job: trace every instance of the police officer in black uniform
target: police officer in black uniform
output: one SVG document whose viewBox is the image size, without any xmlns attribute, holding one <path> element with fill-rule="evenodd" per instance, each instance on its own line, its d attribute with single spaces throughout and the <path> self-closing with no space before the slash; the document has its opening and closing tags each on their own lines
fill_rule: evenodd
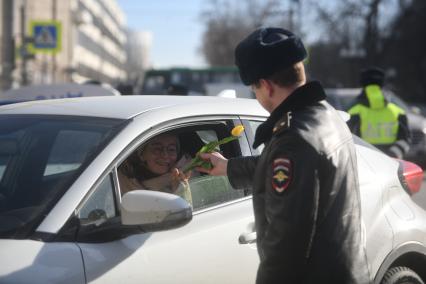
<svg viewBox="0 0 426 284">
<path fill-rule="evenodd" d="M 203 154 L 202 158 L 211 162 L 214 169 L 203 171 L 213 175 L 227 175 L 234 188 L 252 186 L 258 250 L 260 259 L 256 283 L 371 283 L 368 267 L 362 226 L 356 156 L 352 136 L 347 126 L 333 107 L 325 101 L 325 93 L 319 82 L 306 82 L 303 61 L 307 55 L 304 45 L 299 38 L 289 31 L 279 28 L 260 28 L 239 43 L 235 51 L 236 62 L 243 83 L 252 87 L 258 101 L 271 115 L 258 129 L 255 136 L 254 147 L 265 144 L 262 154 L 257 157 L 241 157 L 228 160 L 218 153 Z"/>
</svg>

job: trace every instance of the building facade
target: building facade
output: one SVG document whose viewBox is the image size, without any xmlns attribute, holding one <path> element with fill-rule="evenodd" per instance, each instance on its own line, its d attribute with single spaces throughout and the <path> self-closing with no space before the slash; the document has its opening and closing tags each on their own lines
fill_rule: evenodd
<svg viewBox="0 0 426 284">
<path fill-rule="evenodd" d="M 115 0 L 39 0 L 35 1 L 21 0 L 14 0 L 14 36 L 17 53 L 14 78 L 20 85 L 27 84 L 44 84 L 68 82 L 81 82 L 92 80 L 113 84 L 127 80 L 126 65 L 127 58 L 126 51 L 126 44 L 127 40 L 125 16 Z M 25 58 L 22 49 L 24 39 L 34 40 L 34 22 L 53 21 L 59 22 L 60 33 L 53 35 L 60 40 L 60 48 L 55 52 L 42 52 L 30 48 L 29 53 L 33 54 L 33 58 Z"/>
</svg>

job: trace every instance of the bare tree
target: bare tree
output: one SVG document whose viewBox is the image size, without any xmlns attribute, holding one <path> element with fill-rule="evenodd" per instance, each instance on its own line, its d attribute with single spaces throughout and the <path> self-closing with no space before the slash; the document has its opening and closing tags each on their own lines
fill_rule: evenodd
<svg viewBox="0 0 426 284">
<path fill-rule="evenodd" d="M 386 47 L 383 43 L 383 39 L 388 35 L 390 31 L 388 27 L 395 15 L 385 12 L 390 6 L 396 8 L 395 0 L 342 0 L 338 2 L 332 7 L 324 5 L 323 2 L 308 0 L 317 13 L 318 17 L 318 21 L 322 24 L 324 35 L 328 35 L 322 39 L 342 46 L 342 52 L 349 56 L 365 56 L 365 61 L 372 64 L 381 62 L 381 55 Z"/>
<path fill-rule="evenodd" d="M 400 95 L 411 101 L 426 102 L 426 5 L 426 1 L 422 0 L 412 0 L 400 5 L 399 13 L 390 27 L 392 31 L 387 38 L 387 42 L 390 47 L 386 54 L 385 60 L 387 66 L 391 66 L 394 71 L 393 85 Z"/>
<path fill-rule="evenodd" d="M 201 16 L 206 28 L 204 33 L 201 51 L 209 65 L 233 65 L 235 45 L 245 36 L 254 29 L 264 25 L 277 25 L 293 29 L 303 23 L 306 29 L 302 30 L 308 34 L 307 39 L 313 34 L 319 35 L 315 42 L 307 42 L 309 54 L 307 69 L 311 77 L 321 80 L 326 87 L 358 87 L 359 70 L 369 65 L 378 65 L 393 74 L 389 81 L 401 96 L 411 100 L 426 101 L 426 31 L 426 0 L 342 0 L 330 2 L 329 0 L 243 0 L 238 1 L 226 0 L 211 0 L 208 7 Z M 298 25 L 294 26 L 294 4 L 300 5 L 302 1 L 306 10 L 299 14 Z M 306 19 L 308 12 L 314 13 L 316 17 L 314 22 L 307 26 Z"/>
<path fill-rule="evenodd" d="M 389 38 L 393 37 L 393 28 L 392 24 L 399 13 L 398 7 L 406 6 L 407 1 L 393 0 L 342 0 L 334 3 L 334 5 L 325 5 L 323 1 L 306 0 L 316 13 L 318 23 L 317 28 L 321 28 L 321 43 L 313 43 L 311 46 L 312 54 L 317 54 L 310 62 L 311 64 L 310 69 L 313 76 L 317 75 L 318 79 L 332 86 L 342 86 L 353 87 L 358 86 L 358 79 L 359 69 L 371 65 L 377 65 L 387 68 L 385 59 L 391 48 L 391 42 Z M 325 69 L 324 60 L 317 60 L 316 57 L 323 57 L 328 56 L 334 67 Z M 320 71 L 329 70 L 327 73 Z"/>
<path fill-rule="evenodd" d="M 202 13 L 201 19 L 205 24 L 206 28 L 203 37 L 201 52 L 209 64 L 215 66 L 234 65 L 234 50 L 238 42 L 249 33 L 255 29 L 264 25 L 278 25 L 282 26 L 289 23 L 288 14 L 283 7 L 281 0 L 243 0 L 239 1 L 223 0 L 211 0 L 208 8 Z"/>
</svg>

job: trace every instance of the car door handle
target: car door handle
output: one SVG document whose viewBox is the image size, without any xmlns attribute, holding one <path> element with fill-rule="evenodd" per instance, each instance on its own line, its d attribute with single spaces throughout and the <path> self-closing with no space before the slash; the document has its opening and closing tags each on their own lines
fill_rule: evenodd
<svg viewBox="0 0 426 284">
<path fill-rule="evenodd" d="M 256 242 L 256 238 L 257 238 L 256 232 L 251 232 L 247 233 L 244 233 L 239 236 L 239 243 L 242 244 L 250 244 Z"/>
</svg>

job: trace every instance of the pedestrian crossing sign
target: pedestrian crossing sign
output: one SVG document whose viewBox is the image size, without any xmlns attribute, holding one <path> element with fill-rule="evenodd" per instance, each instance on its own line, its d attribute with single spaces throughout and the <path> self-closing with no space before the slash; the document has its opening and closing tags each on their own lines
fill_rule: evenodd
<svg viewBox="0 0 426 284">
<path fill-rule="evenodd" d="M 61 23 L 58 21 L 49 20 L 51 21 L 30 21 L 30 34 L 33 39 L 32 49 L 35 53 L 39 52 L 44 53 L 49 53 L 54 54 L 58 53 L 61 49 Z"/>
</svg>

